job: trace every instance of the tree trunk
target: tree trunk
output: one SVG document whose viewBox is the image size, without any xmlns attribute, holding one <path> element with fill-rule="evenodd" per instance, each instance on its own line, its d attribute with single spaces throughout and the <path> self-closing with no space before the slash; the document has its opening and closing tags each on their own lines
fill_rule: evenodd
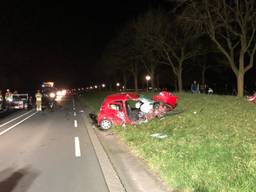
<svg viewBox="0 0 256 192">
<path fill-rule="evenodd" d="M 239 70 L 237 77 L 237 96 L 239 97 L 243 97 L 244 93 L 244 72 L 243 70 Z"/>
<path fill-rule="evenodd" d="M 133 71 L 134 79 L 134 86 L 135 92 L 138 92 L 138 67 L 136 62 L 134 65 L 134 73 Z"/>
<path fill-rule="evenodd" d="M 205 78 L 206 68 L 206 64 L 204 63 L 202 67 L 202 71 L 201 76 L 202 84 L 205 85 Z"/>
<path fill-rule="evenodd" d="M 154 93 L 155 89 L 155 77 L 154 79 L 155 73 L 155 67 L 153 66 L 152 65 L 150 74 L 151 76 L 151 84 L 152 90 Z"/>
<path fill-rule="evenodd" d="M 178 89 L 177 84 L 177 79 L 175 77 L 174 82 L 174 90 L 176 93 Z"/>
<path fill-rule="evenodd" d="M 156 87 L 158 91 L 160 88 L 159 73 L 156 77 Z"/>
<path fill-rule="evenodd" d="M 183 88 L 182 75 L 182 67 L 179 67 L 177 76 L 178 84 L 178 91 L 181 92 Z M 180 64 L 181 66 L 183 65 L 181 64 Z"/>
<path fill-rule="evenodd" d="M 126 71 L 123 71 L 123 78 L 124 86 L 123 90 L 126 91 L 127 87 L 127 76 Z"/>
<path fill-rule="evenodd" d="M 134 74 L 134 84 L 135 92 L 138 92 L 138 79 L 137 74 Z"/>
</svg>

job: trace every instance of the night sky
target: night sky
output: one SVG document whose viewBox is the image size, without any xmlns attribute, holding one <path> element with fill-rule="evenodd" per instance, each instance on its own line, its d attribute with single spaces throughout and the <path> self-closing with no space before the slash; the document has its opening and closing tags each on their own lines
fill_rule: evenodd
<svg viewBox="0 0 256 192">
<path fill-rule="evenodd" d="M 30 89 L 39 86 L 42 81 L 51 80 L 55 81 L 61 86 L 81 86 L 99 78 L 97 72 L 101 66 L 99 62 L 99 59 L 107 43 L 114 37 L 124 24 L 132 18 L 146 10 L 150 6 L 157 6 L 159 1 L 148 0 L 110 1 L 42 1 L 25 1 L 17 0 L 15 1 L 5 1 L 8 3 L 1 3 L 0 8 L 0 50 L 1 74 L 0 81 L 2 89 L 8 87 L 19 89 Z"/>
</svg>

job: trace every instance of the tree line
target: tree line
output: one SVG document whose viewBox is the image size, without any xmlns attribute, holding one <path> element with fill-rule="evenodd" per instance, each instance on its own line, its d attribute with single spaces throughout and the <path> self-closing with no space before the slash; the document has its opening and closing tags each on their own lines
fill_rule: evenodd
<svg viewBox="0 0 256 192">
<path fill-rule="evenodd" d="M 227 67 L 232 71 L 236 79 L 237 96 L 244 96 L 244 79 L 247 71 L 252 69 L 255 61 L 256 43 L 255 35 L 256 29 L 256 4 L 254 0 L 196 0 L 184 0 L 177 3 L 168 9 L 158 8 L 155 9 L 151 8 L 144 13 L 134 18 L 125 25 L 107 47 L 102 57 L 102 61 L 106 67 L 106 73 L 110 76 L 117 71 L 122 74 L 125 87 L 127 80 L 127 75 L 132 74 L 134 83 L 134 89 L 138 92 L 138 79 L 141 67 L 143 67 L 151 77 L 152 89 L 155 88 L 156 69 L 163 65 L 168 66 L 169 73 L 174 80 L 177 91 L 183 91 L 184 70 L 192 69 L 196 67 L 201 69 L 202 83 L 205 84 L 205 74 L 208 69 L 213 68 L 220 68 Z M 209 60 L 213 53 L 218 59 L 216 63 Z"/>
</svg>

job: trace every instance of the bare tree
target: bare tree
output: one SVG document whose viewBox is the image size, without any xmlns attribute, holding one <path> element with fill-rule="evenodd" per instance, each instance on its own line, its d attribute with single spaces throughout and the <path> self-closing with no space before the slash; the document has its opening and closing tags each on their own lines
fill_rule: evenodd
<svg viewBox="0 0 256 192">
<path fill-rule="evenodd" d="M 123 81 L 126 90 L 127 78 L 129 74 L 129 73 L 133 75 L 134 81 L 134 87 L 136 92 L 138 92 L 138 61 L 139 55 L 137 51 L 137 49 L 135 49 L 134 37 L 134 29 L 131 24 L 132 23 L 128 23 L 120 32 L 116 38 L 112 40 L 107 48 L 106 48 L 102 61 L 103 62 L 113 70 L 111 71 L 118 71 L 122 73 Z"/>
<path fill-rule="evenodd" d="M 202 0 L 196 1 L 188 0 L 184 12 L 183 18 L 187 27 L 189 23 L 194 28 L 203 30 L 208 34 L 210 38 L 217 46 L 220 51 L 225 57 L 235 75 L 236 75 L 238 96 L 243 96 L 244 92 L 244 79 L 245 73 L 253 67 L 256 48 L 255 34 L 256 30 L 256 4 L 255 0 Z"/>
<path fill-rule="evenodd" d="M 154 76 L 156 68 L 159 64 L 165 64 L 171 67 L 172 72 L 175 76 L 176 82 L 178 82 L 178 90 L 181 91 L 183 86 L 182 79 L 182 75 L 184 63 L 195 56 L 204 53 L 201 49 L 200 43 L 194 43 L 198 38 L 200 34 L 191 33 L 183 27 L 179 25 L 179 21 L 177 17 L 173 13 L 172 17 L 169 17 L 168 13 L 162 10 L 156 9 L 158 10 L 150 10 L 145 14 L 143 16 L 139 17 L 135 26 L 138 38 L 139 46 L 144 55 L 143 59 L 146 67 L 150 73 L 153 79 L 151 80 L 154 86 Z"/>
<path fill-rule="evenodd" d="M 162 28 L 163 29 L 162 25 L 165 24 L 162 22 L 163 16 L 162 12 L 159 10 L 155 10 L 149 9 L 144 15 L 140 15 L 134 23 L 135 33 L 135 49 L 136 47 L 138 53 L 140 53 L 140 60 L 144 65 L 148 73 L 150 74 L 151 78 L 151 84 L 153 91 L 155 87 L 155 72 L 157 67 L 160 63 L 161 58 L 159 52 L 158 47 L 156 47 L 156 43 L 159 39 L 158 37 L 161 32 Z"/>
<path fill-rule="evenodd" d="M 167 33 L 162 35 L 160 41 L 158 41 L 161 52 L 162 58 L 162 63 L 165 64 L 169 65 L 171 67 L 173 72 L 176 77 L 178 84 L 178 90 L 182 92 L 183 86 L 182 75 L 185 62 L 190 59 L 191 59 L 196 56 L 201 54 L 205 54 L 205 53 L 201 48 L 200 43 L 195 43 L 199 36 L 199 34 L 194 34 L 187 31 L 178 24 L 178 20 L 172 21 L 169 30 L 163 30 L 163 32 L 169 32 Z"/>
</svg>

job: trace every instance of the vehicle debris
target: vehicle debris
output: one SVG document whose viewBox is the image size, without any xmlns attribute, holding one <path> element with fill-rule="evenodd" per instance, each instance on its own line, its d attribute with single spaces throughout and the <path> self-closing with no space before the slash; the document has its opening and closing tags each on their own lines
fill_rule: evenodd
<svg viewBox="0 0 256 192">
<path fill-rule="evenodd" d="M 163 139 L 169 137 L 165 134 L 161 133 L 155 133 L 150 135 L 152 136 L 150 137 L 158 138 L 159 139 Z"/>
<path fill-rule="evenodd" d="M 247 99 L 248 101 L 256 104 L 256 93 L 255 93 L 251 96 L 247 96 Z"/>
</svg>

